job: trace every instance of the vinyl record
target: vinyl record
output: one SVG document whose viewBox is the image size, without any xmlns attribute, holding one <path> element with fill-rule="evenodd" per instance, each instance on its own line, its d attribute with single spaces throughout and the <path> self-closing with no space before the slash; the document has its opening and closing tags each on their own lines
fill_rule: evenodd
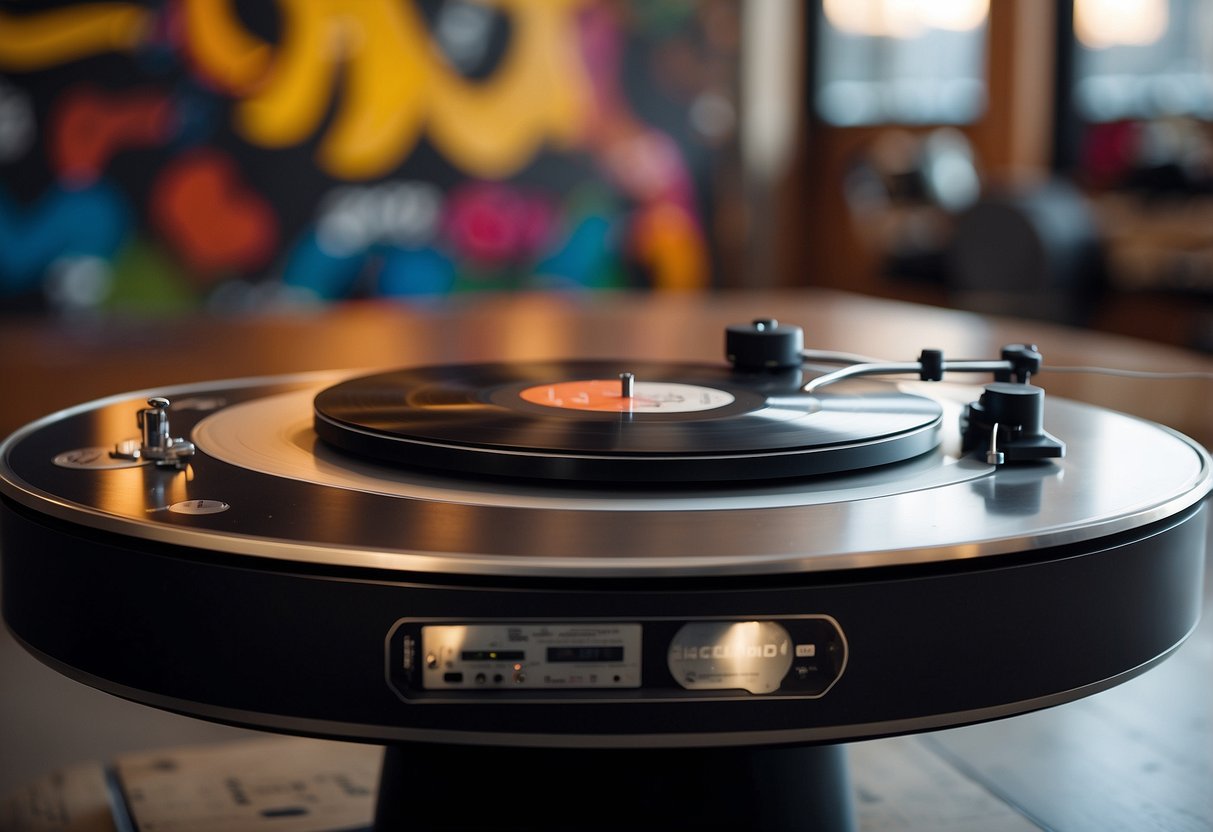
<svg viewBox="0 0 1213 832">
<path fill-rule="evenodd" d="M 486 364 L 405 369 L 356 378 L 323 390 L 315 399 L 315 429 L 321 438 L 340 449 L 379 460 L 457 473 L 590 482 L 709 482 L 774 479 L 839 472 L 904 460 L 935 448 L 942 409 L 936 402 L 879 383 L 850 385 L 839 393 L 808 395 L 801 391 L 801 373 L 741 373 L 722 366 L 597 361 L 570 363 Z M 622 372 L 633 375 L 632 397 L 624 395 Z"/>
</svg>

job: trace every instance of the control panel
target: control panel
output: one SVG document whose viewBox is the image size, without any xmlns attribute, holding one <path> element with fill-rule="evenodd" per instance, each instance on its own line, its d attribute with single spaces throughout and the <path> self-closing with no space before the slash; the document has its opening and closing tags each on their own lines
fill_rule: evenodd
<svg viewBox="0 0 1213 832">
<path fill-rule="evenodd" d="M 843 673 L 847 659 L 847 643 L 838 622 L 827 614 L 744 618 L 616 620 L 499 620 L 401 619 L 390 629 L 385 646 L 388 684 L 406 702 L 477 701 L 656 701 L 676 699 L 775 697 L 814 698 L 825 695 Z"/>
<path fill-rule="evenodd" d="M 428 691 L 505 686 L 513 689 L 598 688 L 638 688 L 641 683 L 641 626 L 634 624 L 548 622 L 544 623 L 477 624 L 458 625 L 434 624 L 420 626 L 421 686 Z"/>
</svg>

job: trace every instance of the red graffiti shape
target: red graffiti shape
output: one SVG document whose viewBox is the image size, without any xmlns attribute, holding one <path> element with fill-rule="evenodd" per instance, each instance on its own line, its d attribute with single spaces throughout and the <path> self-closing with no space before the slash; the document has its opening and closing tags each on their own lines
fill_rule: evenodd
<svg viewBox="0 0 1213 832">
<path fill-rule="evenodd" d="M 277 219 L 268 202 L 244 184 L 235 165 L 226 155 L 213 151 L 197 151 L 175 159 L 161 173 L 153 189 L 151 204 L 153 223 L 174 246 L 189 265 L 201 271 L 250 270 L 265 265 L 273 254 L 277 237 Z"/>
<path fill-rule="evenodd" d="M 99 177 L 112 157 L 123 149 L 156 146 L 168 140 L 173 128 L 172 108 L 166 95 L 153 91 L 109 93 L 90 86 L 81 86 L 68 91 L 57 101 L 50 125 L 50 153 L 53 165 L 60 178 L 74 184 L 87 185 Z"/>
</svg>

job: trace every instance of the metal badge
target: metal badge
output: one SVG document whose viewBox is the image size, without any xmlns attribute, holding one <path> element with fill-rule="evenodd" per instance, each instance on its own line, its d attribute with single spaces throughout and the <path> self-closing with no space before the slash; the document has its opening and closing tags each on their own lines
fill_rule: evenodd
<svg viewBox="0 0 1213 832">
<path fill-rule="evenodd" d="M 794 651 L 791 637 L 783 626 L 773 621 L 689 622 L 679 630 L 671 643 L 668 655 L 668 667 L 675 680 L 683 687 L 690 690 L 715 690 L 740 689 L 756 694 L 772 693 L 780 687 L 792 664 Z"/>
</svg>

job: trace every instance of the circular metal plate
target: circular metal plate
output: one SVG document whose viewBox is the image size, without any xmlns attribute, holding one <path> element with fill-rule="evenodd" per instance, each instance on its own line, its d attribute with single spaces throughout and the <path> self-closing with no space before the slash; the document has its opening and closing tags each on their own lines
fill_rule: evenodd
<svg viewBox="0 0 1213 832">
<path fill-rule="evenodd" d="M 946 412 L 943 446 L 924 457 L 866 472 L 755 486 L 608 487 L 534 487 L 503 482 L 413 474 L 321 452 L 296 472 L 290 455 L 316 445 L 307 432 L 307 410 L 288 416 L 258 403 L 297 407 L 344 376 L 321 372 L 297 377 L 206 384 L 153 392 L 226 401 L 209 419 L 205 411 L 172 411 L 174 434 L 195 437 L 200 450 L 184 472 L 141 467 L 112 470 L 71 470 L 53 464 L 56 455 L 125 438 L 146 392 L 108 399 L 47 417 L 12 436 L 0 448 L 0 488 L 7 497 L 35 511 L 90 528 L 200 549 L 307 563 L 433 573 L 553 577 L 762 575 L 951 561 L 1086 541 L 1151 524 L 1197 503 L 1210 489 L 1210 458 L 1196 443 L 1159 426 L 1100 409 L 1058 400 L 1047 402 L 1046 427 L 1069 444 L 1064 461 L 995 469 L 953 456 L 958 445 L 957 404 L 975 397 L 972 389 L 930 385 Z M 175 504 L 202 500 L 228 505 L 222 513 L 184 514 L 168 509 Z M 267 421 L 281 446 L 264 445 Z"/>
</svg>

